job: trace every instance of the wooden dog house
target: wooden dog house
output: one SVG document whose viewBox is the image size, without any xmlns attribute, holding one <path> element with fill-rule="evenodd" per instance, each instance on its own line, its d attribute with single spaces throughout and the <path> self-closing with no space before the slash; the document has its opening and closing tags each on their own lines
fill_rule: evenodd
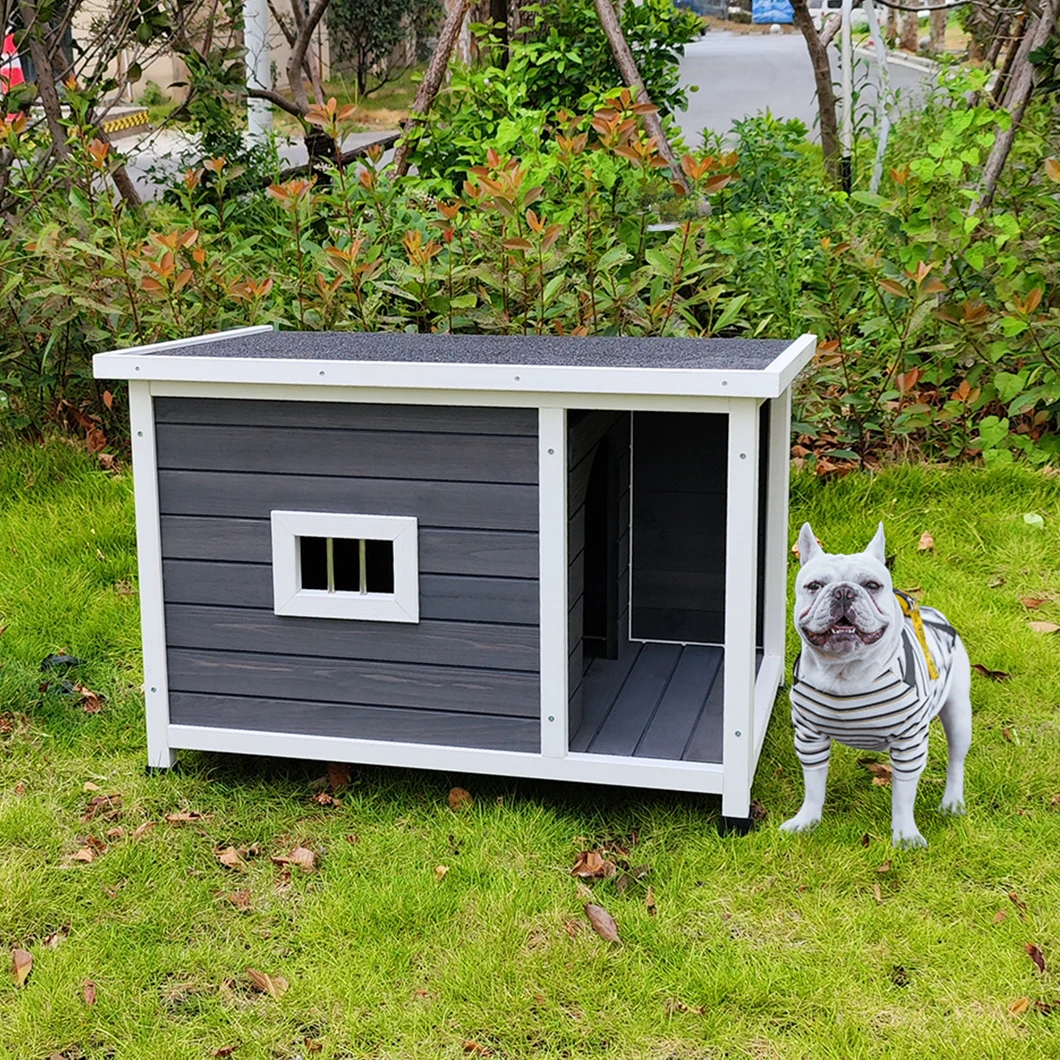
<svg viewBox="0 0 1060 1060">
<path fill-rule="evenodd" d="M 794 340 L 579 338 L 279 332 L 250 328 L 96 356 L 97 377 L 129 380 L 139 552 L 149 764 L 168 768 L 176 748 L 239 752 L 718 793 L 727 817 L 747 817 L 752 779 L 784 664 L 791 383 L 816 348 L 812 335 Z"/>
</svg>

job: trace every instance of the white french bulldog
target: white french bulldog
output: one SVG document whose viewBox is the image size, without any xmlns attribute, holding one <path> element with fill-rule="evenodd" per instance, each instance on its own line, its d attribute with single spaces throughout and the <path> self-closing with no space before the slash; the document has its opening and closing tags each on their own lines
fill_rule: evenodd
<svg viewBox="0 0 1060 1060">
<path fill-rule="evenodd" d="M 786 832 L 809 830 L 820 821 L 825 797 L 831 740 L 862 750 L 889 751 L 892 765 L 892 841 L 895 846 L 927 846 L 913 819 L 918 780 L 926 763 L 930 720 L 939 715 L 947 738 L 949 758 L 941 811 L 963 813 L 964 762 L 971 742 L 970 661 L 958 635 L 939 612 L 929 608 L 918 609 L 923 639 L 917 634 L 916 603 L 905 597 L 913 614 L 906 615 L 885 563 L 885 540 L 882 522 L 865 552 L 850 555 L 828 554 L 821 548 L 807 522 L 799 534 L 801 568 L 796 581 L 795 625 L 804 647 L 795 667 L 791 692 L 796 751 L 804 770 L 805 796 L 798 814 L 780 826 Z"/>
</svg>

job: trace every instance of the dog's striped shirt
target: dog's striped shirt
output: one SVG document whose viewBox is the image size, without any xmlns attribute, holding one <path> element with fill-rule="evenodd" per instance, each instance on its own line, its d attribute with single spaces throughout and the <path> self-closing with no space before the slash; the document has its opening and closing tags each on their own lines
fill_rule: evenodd
<svg viewBox="0 0 1060 1060">
<path fill-rule="evenodd" d="M 939 677 L 932 679 L 911 619 L 905 616 L 901 645 L 894 659 L 868 690 L 847 696 L 822 692 L 799 678 L 799 660 L 795 663 L 791 696 L 796 752 L 804 769 L 827 767 L 832 739 L 862 750 L 889 751 L 894 774 L 911 779 L 918 777 L 926 762 L 929 724 L 941 708 L 949 683 L 957 634 L 940 612 L 927 607 L 920 609 L 925 634 Z"/>
</svg>

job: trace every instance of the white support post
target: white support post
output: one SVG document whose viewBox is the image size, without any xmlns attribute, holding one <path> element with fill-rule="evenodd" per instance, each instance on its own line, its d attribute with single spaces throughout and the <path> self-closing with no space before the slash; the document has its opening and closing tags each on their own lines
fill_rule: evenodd
<svg viewBox="0 0 1060 1060">
<path fill-rule="evenodd" d="M 753 776 L 755 747 L 754 720 L 756 634 L 758 477 L 759 437 L 758 401 L 754 399 L 732 399 L 729 413 L 726 536 L 723 726 L 723 780 L 722 815 L 733 818 L 747 818 L 750 811 L 750 789 Z"/>
<path fill-rule="evenodd" d="M 145 699 L 149 766 L 167 768 L 174 764 L 174 757 L 168 741 L 169 707 L 163 592 L 158 483 L 153 402 L 148 382 L 130 381 L 129 396 L 135 490 L 135 499 Z"/>
<path fill-rule="evenodd" d="M 271 57 L 269 43 L 269 15 L 268 0 L 244 0 L 243 10 L 246 81 L 248 88 L 268 89 L 272 87 Z M 250 142 L 256 144 L 266 141 L 272 129 L 272 117 L 271 104 L 266 100 L 247 98 L 247 131 Z"/>
<path fill-rule="evenodd" d="M 887 47 L 880 28 L 873 0 L 864 0 L 864 7 L 879 71 L 880 84 L 878 97 L 879 103 L 879 113 L 878 144 L 870 184 L 870 190 L 873 194 L 878 192 L 882 179 L 884 162 L 891 123 L 890 112 L 889 59 Z"/>
<path fill-rule="evenodd" d="M 853 139 L 853 61 L 852 38 L 852 10 L 853 0 L 842 0 L 841 15 L 841 71 L 842 117 L 841 140 L 841 172 L 844 190 L 849 193 L 852 189 L 853 177 L 852 169 Z"/>
<path fill-rule="evenodd" d="M 539 414 L 539 539 L 541 755 L 551 758 L 565 758 L 569 751 L 568 590 L 567 414 L 565 408 L 540 408 Z"/>
<path fill-rule="evenodd" d="M 791 427 L 791 388 L 769 402 L 769 430 L 767 484 L 767 506 L 765 544 L 764 640 L 763 647 L 765 655 L 779 657 L 783 668 L 788 620 L 786 590 L 787 584 L 789 495 Z"/>
</svg>

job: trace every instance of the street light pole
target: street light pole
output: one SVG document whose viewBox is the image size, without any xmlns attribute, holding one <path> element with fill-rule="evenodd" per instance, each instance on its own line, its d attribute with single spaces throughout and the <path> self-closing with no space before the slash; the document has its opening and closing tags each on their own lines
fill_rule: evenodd
<svg viewBox="0 0 1060 1060">
<path fill-rule="evenodd" d="M 246 79 L 248 88 L 268 89 L 272 87 L 271 70 L 271 60 L 268 37 L 269 25 L 268 0 L 244 0 L 243 8 Z M 247 130 L 250 143 L 261 143 L 267 140 L 272 128 L 271 104 L 266 100 L 247 97 Z"/>
<path fill-rule="evenodd" d="M 848 193 L 852 190 L 853 178 L 852 162 L 853 146 L 853 94 L 852 41 L 852 12 L 853 0 L 842 0 L 841 17 L 841 52 L 842 74 L 841 92 L 842 97 L 841 158 L 840 174 L 843 189 Z"/>
</svg>

